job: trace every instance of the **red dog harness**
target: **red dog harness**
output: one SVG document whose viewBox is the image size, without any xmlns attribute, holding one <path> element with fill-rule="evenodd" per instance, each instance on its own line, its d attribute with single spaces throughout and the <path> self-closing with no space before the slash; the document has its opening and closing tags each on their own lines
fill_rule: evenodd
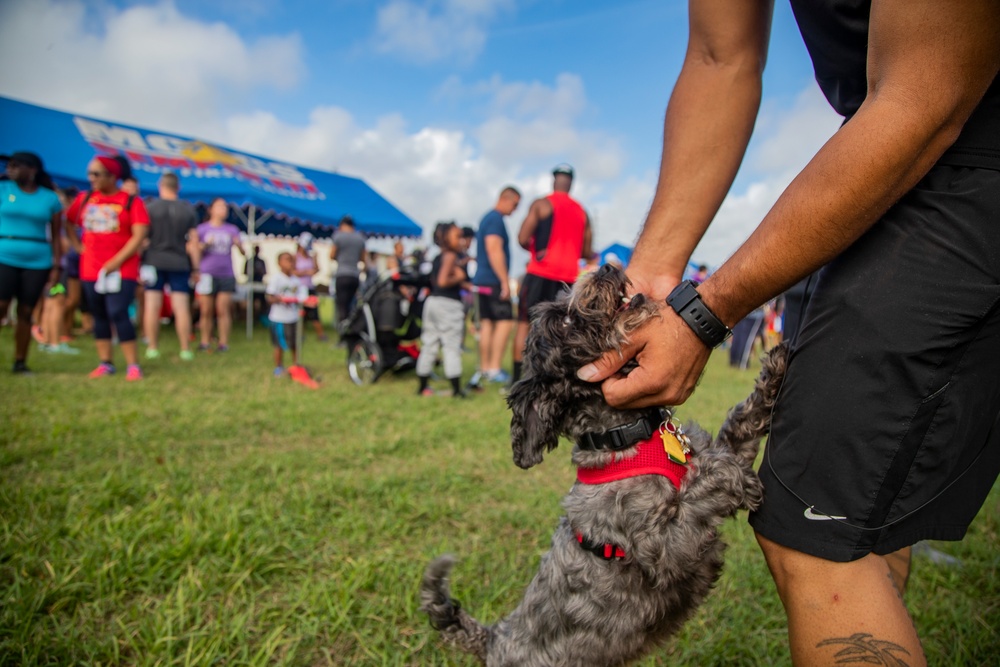
<svg viewBox="0 0 1000 667">
<path fill-rule="evenodd" d="M 617 456 L 617 450 L 622 447 L 613 447 L 611 462 L 602 468 L 578 468 L 577 479 L 578 483 L 590 485 L 601 484 L 642 475 L 659 475 L 667 477 L 678 489 L 687 472 L 690 452 L 688 439 L 666 410 L 665 418 L 659 428 L 654 429 L 651 436 L 638 442 L 635 455 L 627 458 Z M 596 543 L 577 532 L 576 537 L 581 547 L 605 560 L 620 560 L 626 556 L 624 549 L 617 545 L 606 543 Z M 625 428 L 635 428 L 634 424 Z"/>
</svg>

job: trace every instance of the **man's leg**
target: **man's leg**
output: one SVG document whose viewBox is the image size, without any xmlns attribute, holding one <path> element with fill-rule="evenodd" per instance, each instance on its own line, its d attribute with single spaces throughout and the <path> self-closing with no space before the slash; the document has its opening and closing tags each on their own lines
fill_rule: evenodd
<svg viewBox="0 0 1000 667">
<path fill-rule="evenodd" d="M 190 295 L 184 292 L 171 291 L 171 305 L 175 321 L 175 329 L 178 336 L 181 351 L 185 351 L 189 350 L 190 346 L 192 327 L 192 323 Z M 159 313 L 157 313 L 157 322 L 159 318 Z"/>
<path fill-rule="evenodd" d="M 479 360 L 479 368 L 482 373 L 487 375 L 492 372 L 499 370 L 499 366 L 492 366 L 492 350 L 494 330 L 494 321 L 487 319 L 480 319 Z"/>
<path fill-rule="evenodd" d="M 513 324 L 513 320 L 500 320 L 493 323 L 493 330 L 492 343 L 490 347 L 490 355 L 489 362 L 491 368 L 499 370 L 503 368 L 503 359 L 507 343 Z"/>
<path fill-rule="evenodd" d="M 794 665 L 810 666 L 838 664 L 837 654 L 847 649 L 867 664 L 922 666 L 927 664 L 917 634 L 885 558 L 874 554 L 846 563 L 828 561 L 784 547 L 757 534 L 757 538 L 763 552 L 787 614 L 789 642 Z"/>
<path fill-rule="evenodd" d="M 144 301 L 143 328 L 148 349 L 154 350 L 158 349 L 158 339 L 160 328 L 160 314 L 162 306 L 163 296 L 163 291 L 148 289 L 145 292 Z"/>
</svg>

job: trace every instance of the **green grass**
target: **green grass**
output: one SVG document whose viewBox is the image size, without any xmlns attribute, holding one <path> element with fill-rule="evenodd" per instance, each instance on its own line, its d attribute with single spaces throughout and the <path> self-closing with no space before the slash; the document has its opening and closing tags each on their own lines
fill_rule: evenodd
<svg viewBox="0 0 1000 667">
<path fill-rule="evenodd" d="M 189 365 L 176 360 L 176 343 L 166 331 L 163 359 L 145 364 L 147 380 L 132 385 L 119 376 L 91 382 L 85 376 L 96 361 L 88 341 L 80 358 L 32 354 L 33 378 L 9 375 L 12 343 L 9 328 L 0 337 L 0 665 L 470 665 L 474 663 L 442 647 L 416 607 L 417 584 L 427 559 L 447 550 L 460 556 L 453 583 L 456 594 L 479 619 L 491 623 L 514 608 L 549 543 L 562 496 L 575 478 L 565 444 L 534 470 L 521 471 L 510 461 L 508 411 L 495 389 L 462 402 L 443 397 L 417 398 L 412 373 L 360 389 L 347 380 L 342 351 L 308 340 L 304 359 L 324 380 L 318 392 L 270 376 L 270 347 L 262 330 L 248 343 L 240 330 L 228 355 L 201 355 Z M 917 557 L 907 599 L 932 665 L 1000 665 L 1000 586 L 996 574 L 1000 549 L 1000 493 L 996 488 L 963 542 L 932 545 L 964 562 L 961 568 L 939 566 Z M 744 516 L 727 524 L 728 564 L 715 593 L 676 639 L 642 665 L 768 665 L 789 663 L 784 615 Z M 747 394 L 754 374 L 732 371 L 716 354 L 698 391 L 680 415 L 716 429 L 727 409 Z"/>
</svg>

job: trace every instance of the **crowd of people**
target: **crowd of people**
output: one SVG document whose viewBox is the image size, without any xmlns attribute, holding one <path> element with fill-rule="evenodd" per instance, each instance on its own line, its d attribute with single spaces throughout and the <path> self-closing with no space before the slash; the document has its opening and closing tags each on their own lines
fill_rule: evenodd
<svg viewBox="0 0 1000 667">
<path fill-rule="evenodd" d="M 195 206 L 182 198 L 180 177 L 168 172 L 159 177 L 157 197 L 142 198 L 127 159 L 97 155 L 87 167 L 88 192 L 56 189 L 39 156 L 25 151 L 7 156 L 7 178 L 0 183 L 0 272 L 0 311 L 6 314 L 12 301 L 17 301 L 14 373 L 26 373 L 31 335 L 39 341 L 39 351 L 79 355 L 80 349 L 70 345 L 79 318 L 85 332 L 93 334 L 99 364 L 89 373 L 94 379 L 116 374 L 114 342 L 124 358 L 127 381 L 143 379 L 138 343 L 145 343 L 144 360 L 159 360 L 162 322 L 172 320 L 182 362 L 194 360 L 196 352 L 228 352 L 237 284 L 233 253 L 246 259 L 247 275 L 267 287 L 252 294 L 247 303 L 271 329 L 276 377 L 286 373 L 310 385 L 315 384 L 300 364 L 295 327 L 301 323 L 312 328 L 318 342 L 329 340 L 319 313 L 316 277 L 321 272 L 312 234 L 304 232 L 296 240 L 295 251 L 277 256 L 277 270 L 270 273 L 257 245 L 244 250 L 240 229 L 229 221 L 229 205 L 222 197 L 209 202 L 204 221 Z M 552 193 L 532 202 L 515 239 L 530 255 L 525 275 L 516 282 L 511 273 L 511 242 L 506 219 L 520 206 L 521 194 L 514 186 L 505 186 L 476 229 L 451 222 L 439 223 L 432 238 L 437 249 L 426 262 L 427 288 L 405 288 L 407 297 L 423 302 L 421 346 L 416 362 L 419 395 L 435 395 L 430 383 L 439 362 L 455 398 L 494 383 L 504 389 L 520 378 L 530 308 L 567 290 L 582 272 L 595 266 L 589 215 L 570 194 L 574 173 L 568 164 L 554 167 Z M 336 265 L 330 280 L 334 302 L 333 328 L 336 332 L 355 306 L 364 275 L 375 270 L 375 258 L 351 216 L 345 215 L 331 239 L 329 258 Z M 424 261 L 422 250 L 408 257 L 399 240 L 380 264 L 389 270 Z M 478 340 L 478 370 L 463 384 L 462 357 L 470 331 Z M 512 363 L 505 369 L 505 358 L 513 337 Z M 284 368 L 285 354 L 290 354 L 292 366 Z M 695 280 L 708 276 L 703 266 Z"/>
<path fill-rule="evenodd" d="M 156 197 L 142 198 L 128 161 L 122 156 L 95 156 L 87 166 L 88 191 L 57 190 L 38 155 L 21 151 L 6 157 L 6 177 L 0 184 L 0 313 L 6 315 L 16 301 L 14 373 L 25 374 L 32 335 L 45 353 L 80 354 L 80 349 L 69 344 L 79 325 L 94 337 L 97 362 L 89 377 L 100 378 L 117 374 L 115 347 L 121 352 L 128 382 L 143 379 L 140 356 L 147 362 L 161 358 L 161 322 L 172 319 L 179 346 L 179 360 L 190 362 L 197 352 L 228 352 L 237 282 L 233 255 L 243 256 L 257 283 L 266 281 L 266 289 L 247 300 L 269 326 L 275 351 L 275 375 L 285 374 L 284 355 L 291 353 L 290 376 L 309 378 L 299 363 L 298 336 L 291 334 L 301 318 L 320 342 L 329 340 L 319 314 L 316 278 L 321 269 L 311 233 L 300 234 L 294 252 L 277 257 L 277 270 L 269 273 L 258 246 L 246 253 L 239 228 L 229 221 L 229 204 L 221 197 L 209 202 L 204 221 L 195 206 L 182 198 L 180 177 L 168 171 L 159 178 Z M 420 395 L 435 394 L 429 383 L 439 362 L 456 398 L 491 383 L 504 387 L 519 378 L 529 308 L 568 289 L 592 255 L 589 216 L 569 194 L 574 170 L 564 163 L 553 170 L 553 193 L 533 202 L 516 238 L 531 258 L 517 297 L 512 292 L 510 237 L 505 219 L 519 207 L 521 194 L 514 186 L 504 187 L 476 230 L 452 222 L 439 224 L 433 237 L 437 252 L 427 253 L 427 288 L 408 288 L 407 296 L 423 301 L 421 348 L 416 364 Z M 376 269 L 366 239 L 350 216 L 343 216 L 331 241 L 329 257 L 336 267 L 331 277 L 336 331 L 355 306 L 364 275 Z M 479 368 L 464 387 L 462 361 L 470 329 L 478 339 Z M 389 269 L 415 263 L 398 240 L 382 264 Z M 515 330 L 512 373 L 503 367 L 508 344 Z"/>
</svg>

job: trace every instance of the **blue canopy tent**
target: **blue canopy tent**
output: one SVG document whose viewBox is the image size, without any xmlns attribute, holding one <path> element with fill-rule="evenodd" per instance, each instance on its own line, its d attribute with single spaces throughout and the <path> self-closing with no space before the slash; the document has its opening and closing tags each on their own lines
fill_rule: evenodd
<svg viewBox="0 0 1000 667">
<path fill-rule="evenodd" d="M 600 252 L 600 264 L 604 265 L 610 260 L 617 260 L 623 267 L 627 267 L 632 255 L 633 249 L 620 243 L 613 243 Z"/>
<path fill-rule="evenodd" d="M 421 237 L 421 227 L 360 179 L 301 167 L 235 151 L 195 139 L 66 113 L 0 97 L 0 152 L 26 150 L 39 154 L 58 185 L 87 189 L 86 165 L 95 154 L 111 155 L 122 154 L 129 159 L 143 192 L 155 192 L 158 176 L 167 170 L 176 173 L 182 180 L 182 197 L 197 204 L 206 204 L 216 197 L 223 197 L 230 203 L 248 232 L 294 237 L 305 230 L 320 238 L 332 235 L 341 216 L 351 214 L 359 230 L 371 236 Z"/>
<path fill-rule="evenodd" d="M 155 192 L 160 174 L 170 171 L 181 177 L 181 197 L 203 207 L 219 196 L 229 202 L 235 223 L 252 235 L 298 236 L 304 230 L 319 238 L 332 236 L 342 215 L 350 214 L 359 230 L 373 237 L 420 237 L 423 229 L 363 181 L 359 179 L 283 163 L 217 146 L 201 140 L 76 115 L 0 97 L 0 153 L 24 150 L 37 153 L 58 185 L 87 189 L 86 168 L 93 155 L 126 155 L 143 192 Z"/>
</svg>

